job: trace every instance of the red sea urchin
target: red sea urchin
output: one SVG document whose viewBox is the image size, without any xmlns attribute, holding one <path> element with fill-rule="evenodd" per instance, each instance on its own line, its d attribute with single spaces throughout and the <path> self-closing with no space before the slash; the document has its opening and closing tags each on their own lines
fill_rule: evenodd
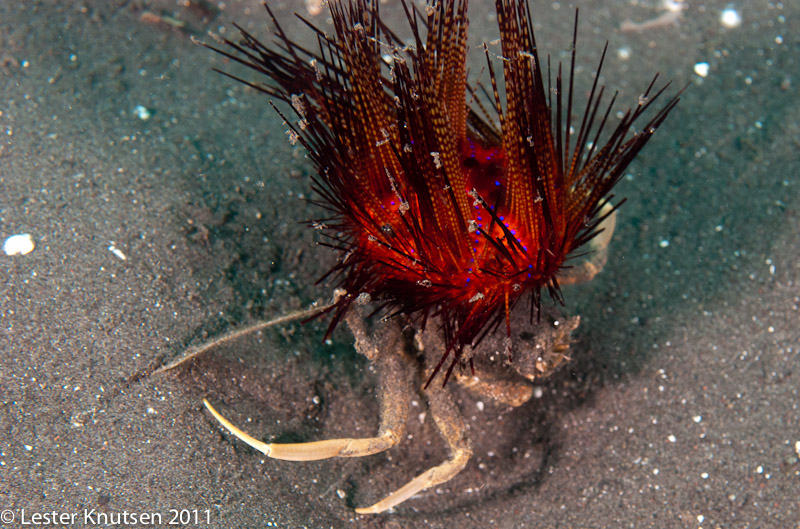
<svg viewBox="0 0 800 529">
<path fill-rule="evenodd" d="M 347 295 L 337 301 L 331 331 L 359 294 L 366 293 L 394 313 L 409 314 L 424 322 L 434 315 L 441 324 L 446 345 L 442 360 L 451 355 L 451 370 L 464 347 L 498 326 L 524 294 L 532 296 L 532 306 L 539 307 L 541 289 L 546 288 L 554 299 L 560 300 L 559 273 L 570 257 L 598 233 L 598 226 L 611 209 L 599 214 L 621 174 L 679 100 L 676 96 L 632 134 L 633 126 L 667 86 L 652 94 L 655 77 L 635 108 L 627 111 L 604 137 L 615 98 L 601 107 L 604 89 L 597 86 L 605 48 L 577 132 L 573 132 L 574 41 L 566 95 L 559 64 L 554 87 L 543 73 L 529 7 L 524 0 L 496 0 L 501 40 L 505 105 L 500 95 L 490 53 L 484 46 L 493 91 L 491 115 L 478 100 L 466 96 L 478 92 L 467 83 L 467 1 L 441 0 L 426 8 L 426 18 L 402 1 L 414 40 L 408 45 L 383 24 L 375 0 L 329 1 L 335 35 L 331 36 L 306 21 L 316 34 L 318 48 L 315 52 L 286 36 L 267 5 L 277 36 L 277 46 L 270 48 L 241 28 L 242 42 L 223 41 L 233 50 L 215 50 L 269 78 L 265 84 L 235 79 L 292 105 L 297 119 L 289 123 L 291 140 L 303 144 L 317 168 L 313 186 L 333 218 L 317 221 L 342 257 L 334 268 Z"/>
<path fill-rule="evenodd" d="M 667 87 L 655 90 L 655 77 L 634 108 L 610 117 L 617 96 L 602 104 L 604 89 L 597 84 L 605 48 L 581 118 L 572 122 L 577 15 L 566 91 L 560 64 L 551 87 L 549 59 L 544 76 L 527 0 L 495 0 L 500 31 L 503 91 L 499 90 L 493 55 L 484 44 L 491 88 L 467 84 L 467 0 L 439 0 L 422 14 L 402 1 L 412 38 L 407 44 L 382 23 L 376 0 L 328 1 L 335 33 L 331 36 L 301 18 L 316 34 L 315 51 L 289 38 L 270 11 L 278 40 L 272 49 L 241 28 L 241 42 L 221 40 L 228 48 L 214 50 L 268 77 L 263 84 L 228 75 L 291 106 L 296 114 L 287 131 L 292 142 L 301 142 L 318 169 L 313 186 L 331 217 L 313 222 L 342 255 L 332 270 L 340 282 L 333 304 L 259 324 L 216 340 L 213 345 L 255 329 L 322 312 L 333 312 L 329 332 L 343 319 L 356 337 L 355 348 L 380 367 L 381 427 L 376 437 L 335 439 L 297 444 L 263 443 L 237 428 L 204 401 L 210 412 L 235 436 L 272 458 L 296 460 L 365 456 L 389 449 L 402 439 L 418 371 L 429 383 L 446 364 L 443 386 L 458 363 L 470 364 L 472 376 L 455 375 L 464 387 L 515 407 L 532 397 L 530 382 L 550 373 L 563 362 L 578 318 L 533 323 L 533 313 L 540 308 L 542 289 L 561 302 L 560 284 L 591 279 L 602 266 L 615 215 L 611 191 L 627 166 L 678 102 L 678 93 L 635 132 L 633 126 Z M 449 480 L 464 468 L 472 453 L 464 422 L 447 386 L 423 392 L 432 416 L 451 456 L 360 513 L 379 513 L 398 505 L 420 491 Z M 373 299 L 391 316 L 407 316 L 413 325 L 401 326 L 396 318 L 371 337 L 354 304 Z M 494 350 L 514 351 L 515 381 L 507 376 L 508 364 L 495 360 Z M 531 313 L 524 322 L 513 308 L 524 294 L 531 297 Z M 593 258 L 572 269 L 567 260 L 594 248 Z M 505 321 L 505 342 L 499 346 L 493 332 Z M 165 367 L 172 368 L 210 346 L 206 346 Z M 512 339 L 512 328 L 526 330 Z"/>
</svg>

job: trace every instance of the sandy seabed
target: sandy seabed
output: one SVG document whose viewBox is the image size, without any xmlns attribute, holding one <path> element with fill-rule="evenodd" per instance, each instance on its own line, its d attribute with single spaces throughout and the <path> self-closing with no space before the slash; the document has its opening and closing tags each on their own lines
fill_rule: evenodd
<svg viewBox="0 0 800 529">
<path fill-rule="evenodd" d="M 378 420 L 374 373 L 352 350 L 350 334 L 338 330 L 330 344 L 322 341 L 325 321 L 290 325 L 217 349 L 175 373 L 155 376 L 154 369 L 209 337 L 328 298 L 331 286 L 314 284 L 335 259 L 301 222 L 318 212 L 302 199 L 310 194 L 309 164 L 300 148 L 291 146 L 266 98 L 210 71 L 230 66 L 190 40 L 240 24 L 267 39 L 266 18 L 257 2 L 230 0 L 221 10 L 209 3 L 143 2 L 1 2 L 0 19 L 0 239 L 27 233 L 35 246 L 29 254 L 0 257 L 0 524 L 13 528 L 37 515 L 57 524 L 75 514 L 73 526 L 92 526 L 84 512 L 108 514 L 114 526 L 166 526 L 171 519 L 187 527 L 384 528 L 718 528 L 800 528 L 800 423 L 798 411 L 800 331 L 799 110 L 796 93 L 800 75 L 800 3 L 753 2 L 740 8 L 741 25 L 726 28 L 719 19 L 728 1 L 686 2 L 681 17 L 637 31 L 625 22 L 654 20 L 665 11 L 655 2 L 582 2 L 578 67 L 588 79 L 606 39 L 611 43 L 603 81 L 627 104 L 634 103 L 654 72 L 689 88 L 678 107 L 631 167 L 617 194 L 625 197 L 607 268 L 594 282 L 567 290 L 565 311 L 582 317 L 571 366 L 540 385 L 539 398 L 514 411 L 464 394 L 460 400 L 475 447 L 475 457 L 457 478 L 381 516 L 356 516 L 352 508 L 370 503 L 447 455 L 432 425 L 412 409 L 408 441 L 384 454 L 362 459 L 296 463 L 269 460 L 222 433 L 200 404 L 206 396 L 257 437 L 287 442 L 373 434 Z M 558 60 L 568 48 L 573 5 L 533 2 L 538 43 Z M 480 69 L 479 43 L 497 38 L 490 4 L 473 0 L 471 34 L 476 72 Z M 270 2 L 290 31 L 303 31 L 289 13 L 307 10 L 305 2 Z M 398 10 L 386 5 L 386 20 L 401 22 Z M 695 74 L 697 63 L 709 63 L 706 77 Z M 310 17 L 324 28 L 324 13 Z"/>
</svg>

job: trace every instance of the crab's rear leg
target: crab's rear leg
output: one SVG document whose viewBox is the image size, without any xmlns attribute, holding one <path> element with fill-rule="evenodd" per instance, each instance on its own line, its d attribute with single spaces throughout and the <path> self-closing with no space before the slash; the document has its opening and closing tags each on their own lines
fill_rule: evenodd
<svg viewBox="0 0 800 529">
<path fill-rule="evenodd" d="M 418 493 L 434 486 L 448 481 L 458 474 L 466 465 L 472 454 L 471 444 L 466 435 L 466 428 L 460 412 L 447 388 L 435 388 L 426 393 L 429 409 L 439 431 L 449 448 L 450 457 L 447 461 L 424 472 L 413 479 L 390 495 L 369 507 L 356 509 L 358 514 L 380 513 L 398 505 Z"/>
<path fill-rule="evenodd" d="M 275 326 L 301 319 L 311 318 L 331 308 L 336 300 L 331 303 L 323 305 L 317 302 L 311 308 L 297 311 L 266 321 L 260 321 L 235 330 L 185 351 L 180 357 L 154 370 L 154 374 L 169 371 L 199 356 L 212 349 L 229 342 L 233 342 L 244 336 Z"/>
<path fill-rule="evenodd" d="M 565 285 L 583 283 L 592 280 L 604 267 L 607 261 L 608 255 L 608 245 L 614 233 L 616 222 L 616 211 L 607 201 L 602 208 L 599 215 L 606 217 L 599 226 L 600 231 L 589 243 L 590 258 L 574 267 L 565 269 L 560 272 L 558 278 L 558 284 Z"/>
<path fill-rule="evenodd" d="M 409 368 L 403 341 L 399 330 L 396 325 L 387 326 L 382 342 L 383 347 L 378 358 L 379 349 L 366 334 L 358 314 L 354 311 L 353 316 L 349 315 L 345 318 L 356 336 L 356 348 L 371 360 L 376 361 L 380 374 L 381 424 L 378 434 L 374 437 L 362 438 L 344 438 L 302 443 L 265 443 L 254 438 L 234 425 L 219 413 L 207 400 L 203 400 L 205 406 L 223 427 L 240 440 L 271 458 L 296 461 L 308 461 L 339 457 L 361 457 L 385 451 L 399 442 L 405 430 L 409 405 L 413 391 L 412 376 L 413 371 Z"/>
</svg>

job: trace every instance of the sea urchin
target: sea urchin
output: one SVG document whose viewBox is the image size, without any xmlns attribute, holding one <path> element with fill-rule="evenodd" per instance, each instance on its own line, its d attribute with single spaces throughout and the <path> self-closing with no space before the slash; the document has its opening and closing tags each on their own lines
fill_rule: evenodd
<svg viewBox="0 0 800 529">
<path fill-rule="evenodd" d="M 368 455 L 398 443 L 404 427 L 411 386 L 411 348 L 423 359 L 420 371 L 428 384 L 441 371 L 443 386 L 457 364 L 471 367 L 473 386 L 488 394 L 501 383 L 477 364 L 477 346 L 504 323 L 508 354 L 513 351 L 517 371 L 529 379 L 547 374 L 563 360 L 577 317 L 555 330 L 551 322 L 533 322 L 544 289 L 559 302 L 561 283 L 590 279 L 605 262 L 596 257 L 580 267 L 569 267 L 570 258 L 593 249 L 603 255 L 616 215 L 610 192 L 632 160 L 679 101 L 677 94 L 645 122 L 642 117 L 667 87 L 655 89 L 655 77 L 632 109 L 612 114 L 616 96 L 604 103 L 604 88 L 598 85 L 605 49 L 579 119 L 573 119 L 576 18 L 571 58 L 566 79 L 559 64 L 552 83 L 548 57 L 544 63 L 535 42 L 530 8 L 526 0 L 495 0 L 500 34 L 499 56 L 484 45 L 489 85 L 467 82 L 467 0 L 438 0 L 421 12 L 402 1 L 412 37 L 406 42 L 384 24 L 376 0 L 328 1 L 334 31 L 330 35 L 302 18 L 314 33 L 313 44 L 289 38 L 266 5 L 275 27 L 276 43 L 269 47 L 240 27 L 241 41 L 223 40 L 218 52 L 264 76 L 263 83 L 230 76 L 291 106 L 293 118 L 285 117 L 291 142 L 303 144 L 317 170 L 312 183 L 320 204 L 331 216 L 314 221 L 326 236 L 325 243 L 342 254 L 331 272 L 338 277 L 338 294 L 325 311 L 332 313 L 329 333 L 343 319 L 356 335 L 356 348 L 381 366 L 382 424 L 378 437 L 363 439 L 342 439 L 292 445 L 264 444 L 237 429 L 207 405 L 228 430 L 271 457 L 299 460 Z M 462 469 L 471 453 L 463 422 L 445 387 L 425 391 L 431 413 L 451 451 L 450 460 L 430 470 L 364 512 L 380 512 L 433 485 L 448 480 Z M 367 333 L 354 304 L 368 301 L 419 331 L 415 345 L 397 323 L 375 343 Z M 531 297 L 530 317 L 520 324 L 538 333 L 535 357 L 512 344 L 512 309 L 523 296 Z M 514 405 L 525 401 L 530 395 L 509 385 L 495 396 Z"/>
</svg>

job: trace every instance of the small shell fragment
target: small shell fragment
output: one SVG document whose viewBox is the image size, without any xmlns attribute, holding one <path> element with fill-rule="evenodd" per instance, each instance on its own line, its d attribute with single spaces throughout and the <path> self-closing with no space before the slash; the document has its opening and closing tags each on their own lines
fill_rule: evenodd
<svg viewBox="0 0 800 529">
<path fill-rule="evenodd" d="M 142 105 L 137 105 L 134 109 L 134 113 L 139 119 L 144 121 L 148 120 L 152 116 L 152 112 L 146 107 Z"/>
<path fill-rule="evenodd" d="M 730 28 L 734 28 L 740 26 L 742 22 L 742 17 L 734 7 L 728 7 L 721 12 L 720 18 L 720 22 L 723 27 Z"/>
<path fill-rule="evenodd" d="M 3 249 L 6 254 L 10 256 L 17 255 L 26 255 L 34 251 L 35 245 L 31 235 L 27 233 L 22 234 L 18 234 L 8 237 L 3 244 Z"/>
<path fill-rule="evenodd" d="M 698 76 L 703 77 L 707 77 L 708 73 L 709 73 L 710 67 L 709 63 L 705 62 L 697 62 L 694 67 L 694 71 Z"/>
<path fill-rule="evenodd" d="M 119 249 L 115 246 L 113 242 L 111 242 L 110 247 L 109 245 L 108 250 L 112 252 L 115 256 L 121 260 L 127 260 L 127 256 Z"/>
</svg>

